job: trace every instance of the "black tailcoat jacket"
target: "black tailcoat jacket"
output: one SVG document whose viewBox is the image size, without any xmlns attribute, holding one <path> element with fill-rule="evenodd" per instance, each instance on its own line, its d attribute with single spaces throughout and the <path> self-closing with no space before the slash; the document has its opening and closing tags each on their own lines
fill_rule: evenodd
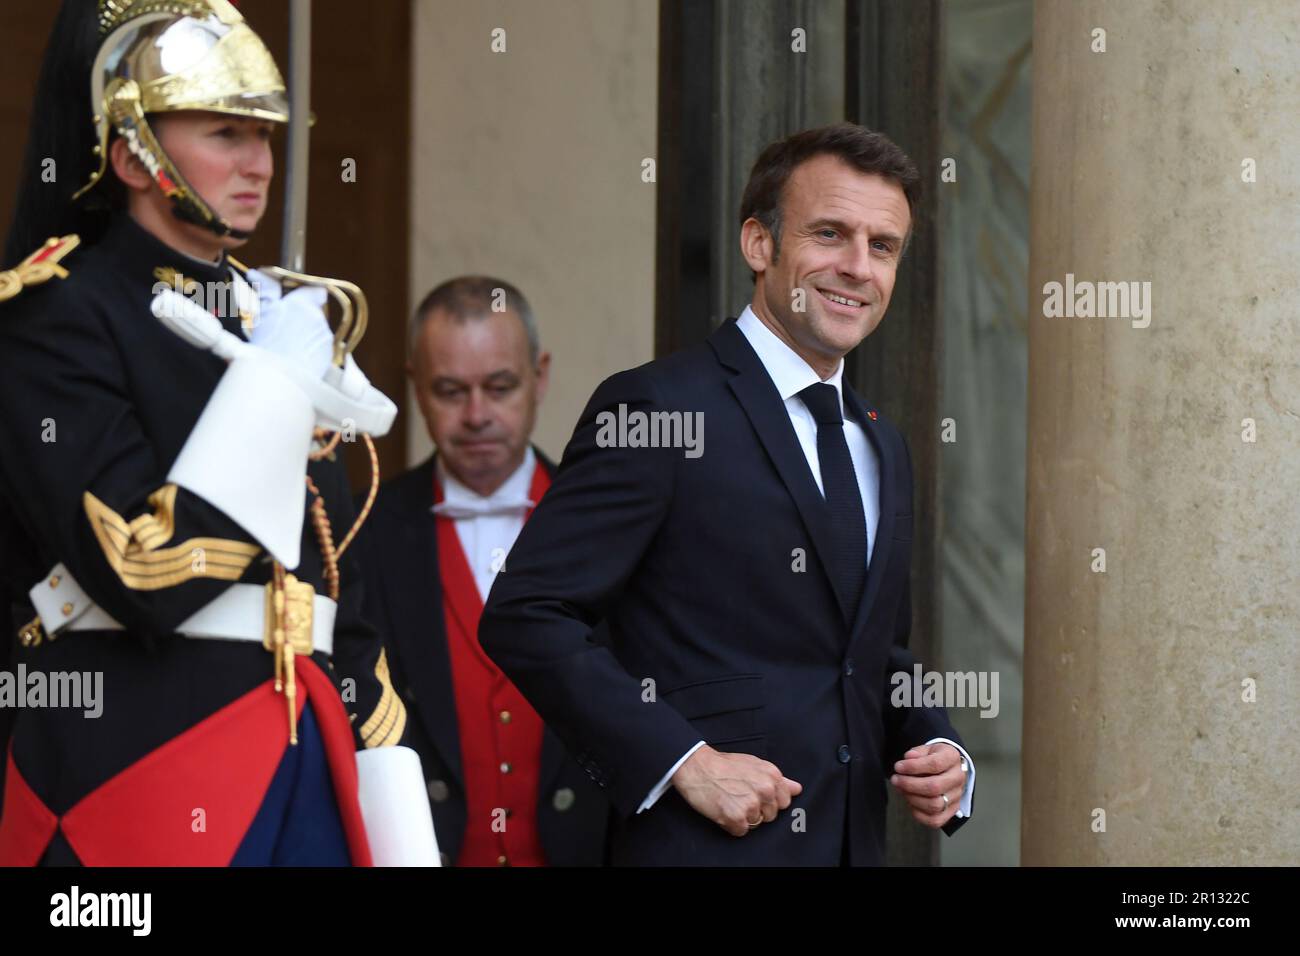
<svg viewBox="0 0 1300 956">
<path fill-rule="evenodd" d="M 436 833 L 446 865 L 458 858 L 467 824 L 466 795 L 451 661 L 447 644 L 435 517 L 432 513 L 435 458 L 385 483 L 357 543 L 365 582 L 364 614 L 383 633 L 394 686 L 413 718 L 409 721 L 407 743 L 418 751 L 428 783 Z M 607 797 L 567 753 L 552 730 L 543 731 L 537 812 L 537 830 L 550 866 L 595 866 L 603 864 L 611 809 Z M 553 476 L 555 466 L 534 448 L 539 463 Z"/>
</svg>

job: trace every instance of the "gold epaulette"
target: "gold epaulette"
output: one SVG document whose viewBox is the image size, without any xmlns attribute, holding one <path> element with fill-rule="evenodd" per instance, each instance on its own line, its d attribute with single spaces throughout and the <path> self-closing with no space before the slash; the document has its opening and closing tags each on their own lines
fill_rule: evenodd
<svg viewBox="0 0 1300 956">
<path fill-rule="evenodd" d="M 56 277 L 62 279 L 67 277 L 68 271 L 58 263 L 79 245 L 80 239 L 76 234 L 50 238 L 41 247 L 13 269 L 0 272 L 0 302 L 4 302 L 18 295 L 25 287 L 38 285 Z"/>
</svg>

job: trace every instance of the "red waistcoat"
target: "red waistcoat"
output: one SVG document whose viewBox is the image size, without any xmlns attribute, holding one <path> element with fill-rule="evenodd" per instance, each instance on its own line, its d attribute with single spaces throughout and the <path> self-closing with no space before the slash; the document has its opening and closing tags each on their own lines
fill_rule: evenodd
<svg viewBox="0 0 1300 956">
<path fill-rule="evenodd" d="M 451 666 L 467 806 L 467 824 L 456 866 L 540 866 L 547 865 L 536 824 L 543 724 L 538 714 L 478 645 L 477 632 L 483 604 L 452 519 L 438 515 L 436 520 L 446 636 Z M 534 471 L 528 498 L 538 502 L 551 481 L 539 462 Z M 442 501 L 442 491 L 435 479 L 435 501 Z"/>
</svg>

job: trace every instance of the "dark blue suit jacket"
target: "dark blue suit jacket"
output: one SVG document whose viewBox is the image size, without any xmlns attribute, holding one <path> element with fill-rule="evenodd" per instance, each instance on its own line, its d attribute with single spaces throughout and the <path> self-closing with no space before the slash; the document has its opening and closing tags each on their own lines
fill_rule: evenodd
<svg viewBox="0 0 1300 956">
<path fill-rule="evenodd" d="M 508 556 L 507 573 L 498 575 L 480 625 L 480 641 L 609 795 L 617 812 L 609 849 L 614 864 L 725 865 L 883 864 L 887 775 L 906 750 L 938 736 L 959 740 L 942 708 L 891 708 L 889 674 L 911 670 L 909 576 L 912 528 L 912 469 L 902 435 L 846 388 L 846 408 L 868 434 L 880 461 L 880 519 L 861 606 L 841 607 L 823 561 L 831 552 L 829 516 L 775 385 L 733 320 L 701 345 L 611 377 L 599 387 L 583 412 L 553 484 Z M 691 809 L 673 788 L 642 815 L 635 812 L 655 782 L 700 738 L 717 749 L 763 756 L 804 788 L 778 819 L 736 839 Z M 704 455 L 690 460 L 681 448 L 600 447 L 598 414 L 638 411 L 703 412 Z M 594 624 L 603 618 L 609 625 L 608 647 L 590 640 Z M 965 821 L 954 817 L 948 833 Z"/>
<path fill-rule="evenodd" d="M 356 545 L 365 583 L 363 613 L 384 637 L 392 682 L 409 711 L 408 742 L 419 753 L 428 785 L 436 833 L 445 864 L 457 858 L 463 841 L 467 812 L 458 725 L 444 617 L 433 501 L 434 457 L 384 484 Z M 558 738 L 549 729 L 544 732 L 537 808 L 539 835 L 549 864 L 560 866 L 602 866 L 611 807 L 606 797 L 565 751 Z M 555 466 L 535 449 L 539 461 L 552 474 Z"/>
</svg>

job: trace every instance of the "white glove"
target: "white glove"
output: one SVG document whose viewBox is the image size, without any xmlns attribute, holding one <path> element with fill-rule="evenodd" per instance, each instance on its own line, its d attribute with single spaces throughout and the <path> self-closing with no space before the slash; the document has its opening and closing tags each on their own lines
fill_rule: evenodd
<svg viewBox="0 0 1300 956">
<path fill-rule="evenodd" d="M 332 365 L 333 337 L 322 310 L 325 291 L 317 287 L 304 287 L 279 298 L 279 285 L 264 276 L 259 291 L 274 286 L 275 293 L 268 295 L 269 310 L 260 316 L 249 343 L 223 329 L 220 320 L 169 288 L 156 295 L 151 306 L 155 317 L 196 347 L 208 350 L 229 362 L 245 355 L 276 364 L 304 390 L 316 410 L 317 424 L 330 430 L 350 429 L 381 438 L 392 426 L 397 407 L 367 379 L 349 355 L 343 369 Z"/>
<path fill-rule="evenodd" d="M 249 342 L 288 361 L 298 364 L 316 380 L 323 376 L 332 360 L 334 335 L 325 317 L 326 290 L 318 286 L 302 286 L 283 296 L 281 286 L 276 280 L 255 270 L 247 272 L 247 279 L 258 295 L 259 311 L 256 320 L 249 333 Z"/>
</svg>

